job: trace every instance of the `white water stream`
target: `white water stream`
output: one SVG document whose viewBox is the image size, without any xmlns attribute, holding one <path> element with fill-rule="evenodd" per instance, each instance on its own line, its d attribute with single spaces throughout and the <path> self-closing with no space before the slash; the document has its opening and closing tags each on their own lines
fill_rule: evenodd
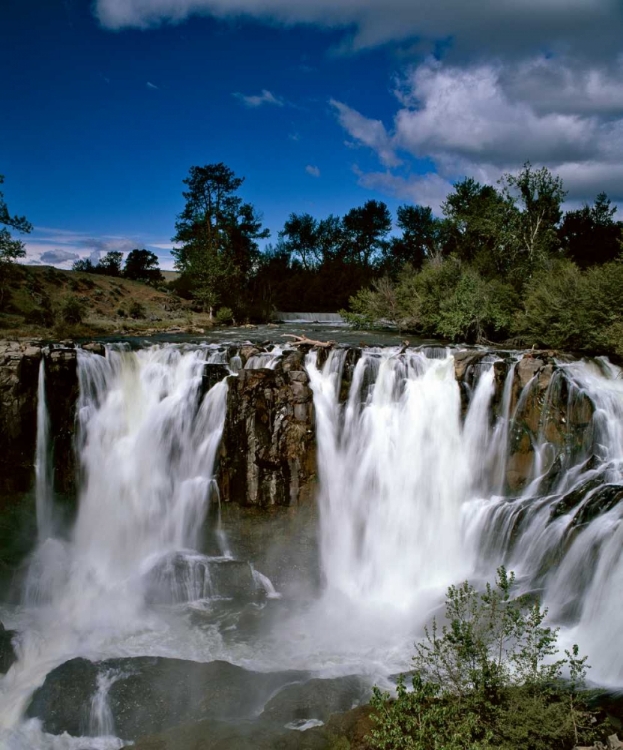
<svg viewBox="0 0 623 750">
<path fill-rule="evenodd" d="M 563 623 L 563 643 L 578 641 L 594 666 L 591 676 L 604 684 L 623 685 L 623 650 L 616 645 L 623 626 L 622 502 L 574 527 L 574 518 L 604 486 L 623 483 L 623 384 L 619 370 L 605 361 L 572 363 L 553 376 L 545 396 L 546 410 L 564 383 L 568 389 L 567 425 L 576 399 L 587 393 L 597 408 L 580 449 L 569 444 L 554 480 L 546 420 L 539 426 L 531 478 L 519 496 L 505 495 L 505 476 L 514 415 L 537 384 L 533 379 L 513 402 L 515 363 L 509 365 L 495 420 L 491 415 L 495 390 L 493 356 L 473 367 L 468 409 L 464 412 L 451 351 L 442 349 L 365 349 L 352 369 L 346 402 L 339 401 L 347 350 L 334 349 L 320 368 L 313 352 L 306 363 L 315 402 L 319 477 L 319 542 L 323 579 L 322 595 L 292 614 L 253 648 L 229 646 L 148 604 L 155 583 L 168 586 L 169 602 L 208 598 L 213 594 L 209 567 L 215 561 L 200 554 L 200 535 L 214 489 L 214 464 L 225 418 L 227 385 L 219 382 L 202 395 L 202 374 L 207 361 L 240 369 L 241 359 L 216 349 L 156 347 L 134 353 L 112 348 L 105 358 L 79 351 L 78 453 L 82 475 L 78 517 L 68 537 L 54 536 L 44 373 L 42 365 L 37 453 L 37 501 L 40 543 L 29 567 L 23 606 L 0 618 L 20 629 L 19 661 L 0 682 L 0 741 L 12 750 L 29 747 L 74 748 L 74 740 L 44 737 L 33 722 L 19 723 L 33 691 L 52 668 L 77 655 L 95 658 L 124 655 L 157 654 L 206 661 L 220 657 L 258 669 L 297 667 L 342 674 L 357 671 L 380 675 L 408 666 L 414 637 L 438 606 L 448 585 L 466 578 L 491 579 L 500 562 L 517 572 L 523 590 L 540 589 L 555 621 Z M 104 677 L 93 700 L 92 733 L 110 734 L 112 725 L 105 699 L 111 683 Z M 276 367 L 283 350 L 275 349 L 245 366 Z M 255 582 L 271 599 L 280 596 L 266 577 L 251 568 Z M 119 747 L 115 737 L 84 739 L 79 747 Z M 557 512 L 563 497 L 586 486 L 576 504 Z M 175 576 L 181 553 L 187 573 L 181 584 Z M 227 542 L 221 534 L 221 559 L 228 557 Z"/>
</svg>

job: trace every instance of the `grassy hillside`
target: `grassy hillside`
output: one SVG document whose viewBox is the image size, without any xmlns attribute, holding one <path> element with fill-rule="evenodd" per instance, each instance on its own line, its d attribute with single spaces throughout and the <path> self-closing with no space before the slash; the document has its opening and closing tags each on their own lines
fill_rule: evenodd
<svg viewBox="0 0 623 750">
<path fill-rule="evenodd" d="M 176 328 L 205 327 L 210 325 L 207 315 L 192 313 L 189 303 L 165 291 L 155 289 L 144 283 L 100 275 L 61 270 L 46 266 L 14 266 L 11 270 L 10 296 L 4 302 L 0 315 L 0 337 L 22 336 L 27 337 L 52 337 L 103 335 L 116 333 L 153 332 Z M 78 322 L 66 314 L 68 303 L 80 309 L 82 320 Z"/>
</svg>

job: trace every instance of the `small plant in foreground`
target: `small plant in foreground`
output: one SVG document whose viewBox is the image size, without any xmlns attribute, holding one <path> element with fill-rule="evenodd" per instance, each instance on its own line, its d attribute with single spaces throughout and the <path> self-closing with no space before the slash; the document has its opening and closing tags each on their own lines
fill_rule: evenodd
<svg viewBox="0 0 623 750">
<path fill-rule="evenodd" d="M 421 643 L 416 644 L 412 690 L 408 689 L 404 675 L 398 681 L 396 698 L 375 688 L 372 703 L 376 725 L 369 738 L 372 747 L 378 750 L 495 750 L 543 750 L 571 748 L 580 743 L 590 744 L 594 736 L 593 719 L 582 691 L 587 668 L 586 657 L 580 657 L 577 645 L 562 658 L 557 658 L 557 630 L 543 625 L 547 612 L 524 597 L 512 598 L 511 593 L 515 578 L 501 566 L 494 586 L 487 584 L 484 592 L 479 592 L 468 582 L 449 588 L 446 599 L 446 624 L 440 626 L 434 619 Z M 562 680 L 566 669 L 570 679 Z"/>
</svg>

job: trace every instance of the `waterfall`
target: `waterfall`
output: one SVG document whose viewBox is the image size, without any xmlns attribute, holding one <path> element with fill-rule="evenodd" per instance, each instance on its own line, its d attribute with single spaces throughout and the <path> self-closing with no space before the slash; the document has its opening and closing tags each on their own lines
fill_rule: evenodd
<svg viewBox="0 0 623 750">
<path fill-rule="evenodd" d="M 408 667 L 414 640 L 442 602 L 445 588 L 463 580 L 491 581 L 500 563 L 517 574 L 517 593 L 539 594 L 564 647 L 577 642 L 593 667 L 590 676 L 601 684 L 623 686 L 623 660 L 616 646 L 623 624 L 620 593 L 623 582 L 623 382 L 620 369 L 603 359 L 535 363 L 536 356 L 434 347 L 311 350 L 304 361 L 314 399 L 318 475 L 317 494 L 321 590 L 312 576 L 294 593 L 284 586 L 282 597 L 254 566 L 266 551 L 276 558 L 293 539 L 262 530 L 260 557 L 235 560 L 231 550 L 245 548 L 233 533 L 231 549 L 216 508 L 206 524 L 210 503 L 220 503 L 214 472 L 226 416 L 227 384 L 218 380 L 227 370 L 241 372 L 242 354 L 229 346 L 155 346 L 137 351 L 108 345 L 105 357 L 79 350 L 76 451 L 79 479 L 77 516 L 71 529 L 53 528 L 49 421 L 45 400 L 45 366 L 40 368 L 37 434 L 37 514 L 40 541 L 30 561 L 20 613 L 27 623 L 17 643 L 19 660 L 0 682 L 0 745 L 19 724 L 32 693 L 56 666 L 79 655 L 94 660 L 122 656 L 153 655 L 200 660 L 226 659 L 265 671 L 284 666 L 335 675 L 367 673 L 382 678 Z M 108 696 L 115 674 L 101 675 L 85 725 L 99 742 L 114 731 Z M 304 377 L 289 378 L 281 365 L 287 346 L 250 356 L 244 366 L 275 369 L 280 389 L 292 381 L 302 391 Z M 240 619 L 234 614 L 236 597 L 250 604 Z M 271 413 L 277 426 L 292 404 L 285 403 L 282 414 Z M 202 620 L 212 607 L 218 622 Z M 203 544 L 209 526 L 210 545 Z"/>
<path fill-rule="evenodd" d="M 320 480 L 320 546 L 327 587 L 337 589 L 353 600 L 393 607 L 411 607 L 427 588 L 436 588 L 470 573 L 470 557 L 462 536 L 462 505 L 480 482 L 481 467 L 478 454 L 488 430 L 485 418 L 492 393 L 492 372 L 480 379 L 464 429 L 461 424 L 461 402 L 452 356 L 428 359 L 423 352 L 365 351 L 356 365 L 345 410 L 339 405 L 340 352 L 333 352 L 320 370 L 312 353 L 307 363 L 316 405 Z"/>
<path fill-rule="evenodd" d="M 96 655 L 110 647 L 109 643 L 168 628 L 150 606 L 156 580 L 170 586 L 178 583 L 155 573 L 173 555 L 192 560 L 197 555 L 214 483 L 214 465 L 224 425 L 227 385 L 220 381 L 204 394 L 202 375 L 210 352 L 200 348 L 185 350 L 164 346 L 132 352 L 111 346 L 106 357 L 78 351 L 79 396 L 77 450 L 81 477 L 77 519 L 70 533 L 45 539 L 45 530 L 31 561 L 25 586 L 25 603 L 31 613 L 30 628 L 22 637 L 19 661 L 0 683 L 0 729 L 15 727 L 33 691 L 53 667 L 77 655 Z M 45 401 L 40 397 L 37 490 L 43 473 L 46 442 Z M 100 714 L 100 723 L 105 721 L 105 690 L 102 684 Z M 41 522 L 48 516 L 42 503 Z M 203 593 L 198 585 L 188 591 Z"/>
<path fill-rule="evenodd" d="M 113 684 L 122 675 L 113 671 L 103 672 L 97 675 L 97 689 L 92 700 L 91 711 L 89 719 L 89 735 L 95 737 L 114 737 L 115 733 L 115 729 L 114 718 L 108 702 L 109 691 Z"/>
<path fill-rule="evenodd" d="M 50 423 L 46 398 L 45 375 L 45 359 L 42 355 L 40 363 L 38 381 L 37 420 L 36 453 L 35 467 L 36 481 L 36 510 L 38 537 L 39 541 L 43 542 L 52 534 L 53 526 L 53 469 L 50 438 Z"/>
<path fill-rule="evenodd" d="M 535 374 L 519 392 L 515 392 L 517 358 L 508 360 L 498 405 L 493 405 L 495 357 L 481 359 L 469 374 L 468 403 L 463 413 L 451 355 L 438 352 L 364 349 L 354 369 L 346 402 L 340 403 L 344 351 L 334 350 L 320 368 L 315 353 L 308 355 L 307 366 L 314 395 L 318 439 L 320 546 L 326 589 L 362 606 L 397 610 L 428 607 L 427 592 L 467 578 L 491 580 L 501 563 L 517 572 L 520 591 L 540 590 L 553 624 L 563 624 L 562 645 L 578 640 L 593 666 L 592 676 L 604 684 L 623 685 L 623 660 L 611 647 L 623 628 L 620 590 L 623 583 L 623 382 L 618 369 L 604 359 L 558 364 L 543 392 Z M 538 401 L 540 417 L 532 441 L 533 458 L 527 481 L 521 492 L 511 492 L 506 482 L 512 434 L 522 409 Z M 592 405 L 586 426 L 574 432 L 571 425 L 577 410 L 586 410 L 587 397 Z M 562 452 L 552 442 L 554 428 L 562 433 Z"/>
</svg>

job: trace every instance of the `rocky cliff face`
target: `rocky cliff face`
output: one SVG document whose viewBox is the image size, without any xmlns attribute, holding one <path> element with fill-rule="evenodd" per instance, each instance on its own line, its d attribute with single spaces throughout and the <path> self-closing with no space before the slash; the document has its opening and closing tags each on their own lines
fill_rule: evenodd
<svg viewBox="0 0 623 750">
<path fill-rule="evenodd" d="M 236 376 L 228 379 L 227 415 L 221 448 L 219 476 L 222 501 L 259 507 L 296 505 L 308 501 L 313 493 L 316 469 L 316 454 L 313 415 L 313 398 L 301 352 L 292 352 L 285 356 L 276 369 L 244 369 Z"/>
<path fill-rule="evenodd" d="M 0 495 L 4 496 L 27 491 L 33 483 L 37 425 L 38 383 L 40 362 L 44 357 L 46 376 L 46 398 L 48 406 L 53 444 L 55 472 L 55 490 L 64 494 L 74 491 L 75 477 L 75 462 L 73 445 L 75 406 L 78 395 L 77 361 L 75 348 L 71 345 L 54 347 L 49 349 L 35 343 L 2 342 L 0 346 Z"/>
<path fill-rule="evenodd" d="M 316 477 L 316 452 L 313 399 L 302 351 L 290 351 L 271 363 L 272 369 L 261 367 L 265 353 L 256 347 L 246 346 L 236 354 L 243 366 L 253 357 L 257 369 L 243 369 L 228 379 L 227 415 L 220 453 L 218 476 L 222 502 L 257 508 L 301 506 L 313 499 Z M 502 409 L 509 406 L 508 393 L 510 376 L 510 413 L 513 417 L 509 433 L 509 451 L 506 472 L 507 488 L 512 494 L 521 491 L 530 479 L 538 446 L 548 443 L 546 458 L 552 479 L 564 469 L 565 457 L 580 451 L 590 437 L 589 430 L 594 408 L 587 396 L 570 391 L 571 386 L 551 352 L 526 353 L 519 361 L 487 352 L 471 350 L 455 353 L 455 374 L 461 390 L 464 413 L 480 373 L 493 362 L 495 391 L 492 403 L 491 421 L 503 416 Z M 0 343 L 0 494 L 6 496 L 28 490 L 33 484 L 35 454 L 38 374 L 41 357 L 45 360 L 47 400 L 54 443 L 55 489 L 63 495 L 75 491 L 75 460 L 73 446 L 78 385 L 76 348 L 72 345 L 45 347 L 35 343 Z M 340 387 L 340 400 L 346 400 L 355 365 L 363 352 L 353 347 L 345 356 Z M 208 389 L 228 374 L 223 365 L 206 365 L 203 388 Z M 92 353 L 104 354 L 101 345 Z"/>
</svg>

